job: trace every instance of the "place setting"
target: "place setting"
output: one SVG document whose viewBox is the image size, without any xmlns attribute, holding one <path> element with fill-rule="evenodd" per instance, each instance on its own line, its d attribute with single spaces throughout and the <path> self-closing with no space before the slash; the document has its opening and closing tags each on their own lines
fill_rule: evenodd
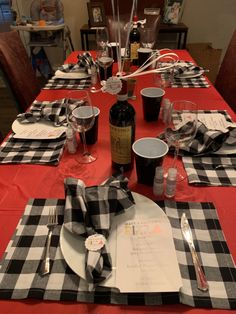
<svg viewBox="0 0 236 314">
<path fill-rule="evenodd" d="M 97 186 L 86 186 L 82 180 L 70 177 L 64 180 L 65 199 L 30 199 L 19 222 L 15 233 L 6 250 L 1 266 L 0 296 L 5 299 L 18 299 L 31 298 L 49 300 L 93 302 L 99 299 L 99 303 L 153 305 L 180 303 L 196 307 L 233 309 L 235 302 L 235 280 L 233 275 L 235 268 L 220 225 L 215 207 L 212 203 L 177 202 L 173 200 L 164 200 L 156 203 L 138 193 L 131 192 L 128 187 L 128 179 L 120 173 L 109 178 Z M 206 280 L 206 287 L 201 287 L 193 270 L 193 262 L 185 234 L 191 231 L 199 261 Z M 45 243 L 49 244 L 49 262 L 44 270 Z M 52 232 L 51 242 L 47 242 L 48 231 Z M 53 214 L 55 219 L 50 218 Z M 30 268 L 30 273 L 26 270 Z"/>
<path fill-rule="evenodd" d="M 46 84 L 42 89 L 83 89 L 88 88 L 91 84 L 91 78 L 92 74 L 97 72 L 97 68 L 96 64 L 91 55 L 90 52 L 85 52 L 78 55 L 78 62 L 74 64 L 73 63 L 65 64 L 61 66 L 56 70 L 54 75 Z"/>
<path fill-rule="evenodd" d="M 182 182 L 187 176 L 189 184 L 224 186 L 234 186 L 236 183 L 236 161 L 235 157 L 236 149 L 236 133 L 235 129 L 236 125 L 231 119 L 227 112 L 222 110 L 199 110 L 197 105 L 187 100 L 168 102 L 165 99 L 165 106 L 162 107 L 162 117 L 165 127 L 164 132 L 157 137 L 161 138 L 168 143 L 169 149 L 174 155 L 172 166 L 176 166 L 177 156 L 181 157 L 184 169 L 179 167 L 177 173 L 177 180 Z M 183 106 L 180 106 L 182 102 Z"/>
<path fill-rule="evenodd" d="M 40 102 L 35 100 L 28 111 L 18 115 L 12 126 L 12 132 L 6 140 L 0 145 L 0 163 L 21 163 L 44 164 L 57 165 L 62 155 L 66 141 L 66 119 L 65 104 L 63 99 L 59 100 L 56 100 L 52 102 L 46 101 Z"/>
<path fill-rule="evenodd" d="M 182 88 L 206 88 L 210 86 L 210 85 L 204 74 L 209 71 L 201 67 L 197 66 L 192 62 L 179 60 L 179 61 L 175 62 L 173 67 L 171 70 L 163 71 L 159 74 L 154 77 L 155 84 L 163 87 Z M 160 59 L 158 63 L 162 67 L 174 62 L 170 60 L 166 63 L 164 60 Z"/>
</svg>

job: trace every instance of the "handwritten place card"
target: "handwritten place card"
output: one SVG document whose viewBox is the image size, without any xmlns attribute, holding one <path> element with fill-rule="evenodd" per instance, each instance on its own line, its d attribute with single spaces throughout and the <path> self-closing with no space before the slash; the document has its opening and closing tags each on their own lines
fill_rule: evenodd
<svg viewBox="0 0 236 314">
<path fill-rule="evenodd" d="M 116 285 L 120 290 L 122 292 L 163 292 L 178 291 L 182 284 L 180 273 L 172 236 L 171 228 L 168 220 L 159 217 L 157 218 L 130 220 L 126 221 L 126 223 L 117 226 L 117 245 L 116 268 Z"/>
</svg>

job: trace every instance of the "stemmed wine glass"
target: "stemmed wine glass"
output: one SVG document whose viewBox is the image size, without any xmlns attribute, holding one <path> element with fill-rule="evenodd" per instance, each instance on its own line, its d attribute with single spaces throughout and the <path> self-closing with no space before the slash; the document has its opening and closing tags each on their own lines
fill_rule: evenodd
<svg viewBox="0 0 236 314">
<path fill-rule="evenodd" d="M 112 65 L 113 61 L 114 63 L 113 56 L 113 51 L 111 46 L 107 44 L 106 46 L 102 47 L 98 47 L 97 52 L 97 62 L 100 67 L 104 70 L 104 79 L 106 82 L 107 78 L 107 68 Z"/>
<path fill-rule="evenodd" d="M 83 146 L 83 151 L 81 155 L 79 155 L 77 159 L 79 163 L 90 163 L 96 160 L 98 158 L 92 154 L 88 150 L 86 142 L 85 132 L 90 129 L 91 129 L 93 125 L 95 120 L 95 116 L 93 106 L 90 99 L 88 91 L 83 90 L 70 91 L 66 99 L 66 107 L 67 121 L 75 131 L 81 133 L 81 137 Z"/>
<path fill-rule="evenodd" d="M 177 180 L 180 181 L 186 178 L 186 173 L 181 173 L 181 169 L 176 166 L 176 161 L 179 154 L 179 150 L 185 148 L 194 138 L 196 134 L 197 130 L 197 105 L 189 100 L 184 100 L 173 101 L 166 116 L 165 138 L 169 146 L 174 146 L 175 150 L 173 163 L 171 167 L 177 168 Z"/>
</svg>

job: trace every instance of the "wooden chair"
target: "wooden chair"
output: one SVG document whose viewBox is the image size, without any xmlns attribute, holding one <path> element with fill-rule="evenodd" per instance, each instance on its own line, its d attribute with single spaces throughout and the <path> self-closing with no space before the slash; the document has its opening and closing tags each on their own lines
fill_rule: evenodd
<svg viewBox="0 0 236 314">
<path fill-rule="evenodd" d="M 233 110 L 235 113 L 236 111 L 236 29 L 232 37 L 227 49 L 216 78 L 215 85 L 216 88 L 225 100 L 230 106 Z"/>
<path fill-rule="evenodd" d="M 0 33 L 0 71 L 10 92 L 12 97 L 19 112 L 24 112 L 29 106 L 40 92 L 40 86 L 35 73 L 32 67 L 31 63 L 24 46 L 19 35 L 17 31 L 12 31 L 8 32 Z"/>
</svg>

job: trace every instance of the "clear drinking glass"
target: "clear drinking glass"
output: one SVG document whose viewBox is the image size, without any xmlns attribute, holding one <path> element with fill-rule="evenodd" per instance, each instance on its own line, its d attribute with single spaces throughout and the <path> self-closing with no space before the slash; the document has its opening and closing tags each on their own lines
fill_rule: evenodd
<svg viewBox="0 0 236 314">
<path fill-rule="evenodd" d="M 108 42 L 109 42 L 109 38 L 108 31 L 107 27 L 99 27 L 98 29 L 97 27 L 96 34 L 96 39 L 97 47 L 98 49 L 107 46 Z"/>
<path fill-rule="evenodd" d="M 67 122 L 71 125 L 73 129 L 80 133 L 81 133 L 83 148 L 82 154 L 77 157 L 78 163 L 90 163 L 96 160 L 98 158 L 92 154 L 88 150 L 86 142 L 85 133 L 88 130 L 93 126 L 95 120 L 95 116 L 93 106 L 91 102 L 90 97 L 88 92 L 84 90 L 75 91 L 71 91 L 67 96 L 66 100 L 66 104 Z"/>
<path fill-rule="evenodd" d="M 107 45 L 101 48 L 97 49 L 97 61 L 98 65 L 104 69 L 104 79 L 106 82 L 107 78 L 107 68 L 112 65 L 113 61 L 114 63 L 113 56 L 113 51 L 111 46 L 109 45 Z"/>
<path fill-rule="evenodd" d="M 192 141 L 196 134 L 197 130 L 197 104 L 187 100 L 179 100 L 173 102 L 169 109 L 167 116 L 165 130 L 165 137 L 167 142 L 169 146 L 174 146 L 175 150 L 174 156 L 173 163 L 171 167 L 177 168 L 177 180 L 180 181 L 186 177 L 186 173 L 181 173 L 180 168 L 177 167 L 176 162 L 179 154 L 179 150 L 184 148 Z"/>
<path fill-rule="evenodd" d="M 145 28 L 141 28 L 140 33 L 140 39 L 142 47 L 147 48 L 153 49 L 155 43 L 156 35 L 155 30 L 154 32 L 153 28 L 147 28 L 143 27 Z"/>
</svg>

